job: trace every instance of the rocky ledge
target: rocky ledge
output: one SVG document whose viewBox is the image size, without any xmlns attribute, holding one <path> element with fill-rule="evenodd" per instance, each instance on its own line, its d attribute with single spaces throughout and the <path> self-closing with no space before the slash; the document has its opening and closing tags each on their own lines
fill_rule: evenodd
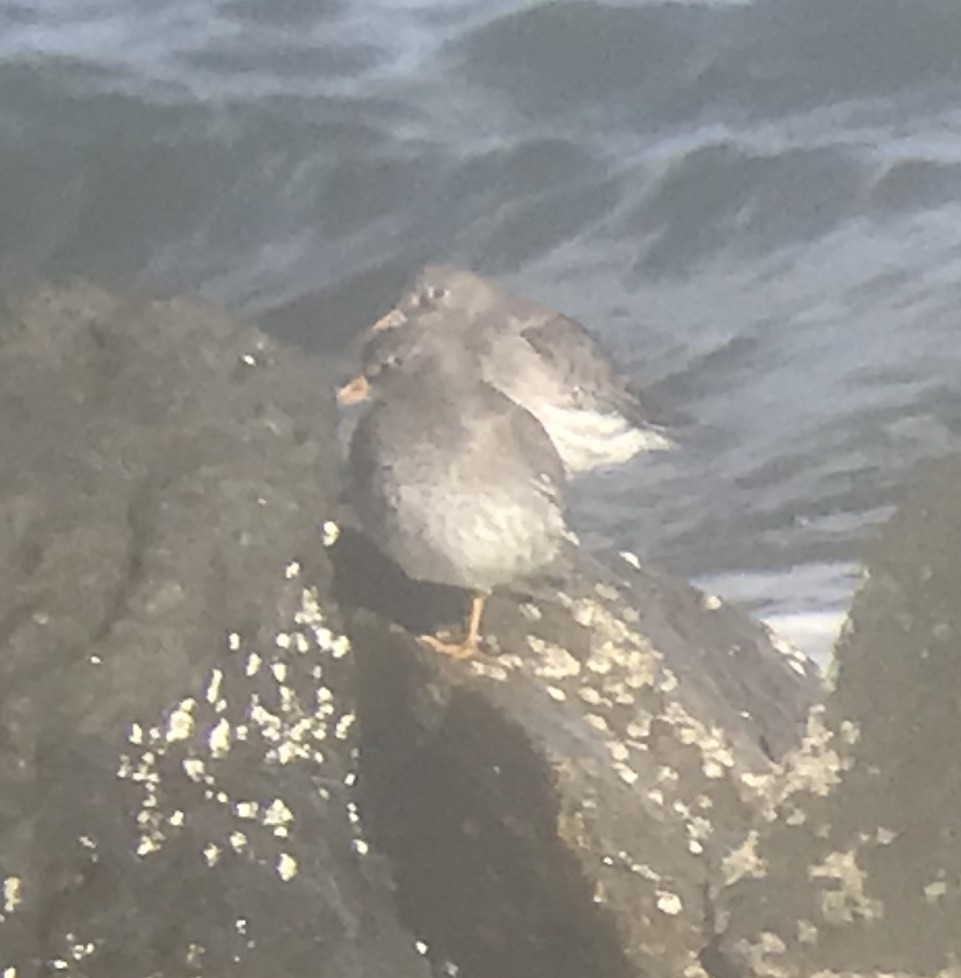
<svg viewBox="0 0 961 978">
<path fill-rule="evenodd" d="M 195 975 L 518 978 L 961 973 L 959 675 L 959 465 L 939 475 L 889 526 L 839 649 L 836 687 L 825 692 L 812 666 L 738 611 L 627 555 L 582 562 L 571 579 L 493 600 L 484 623 L 494 645 L 484 658 L 458 664 L 422 649 L 411 635 L 459 619 L 465 595 L 408 582 L 354 531 L 340 505 L 332 377 L 322 360 L 283 347 L 198 301 L 148 302 L 75 285 L 9 299 L 0 313 L 0 813 L 0 975 L 12 978 L 48 973 L 105 978 Z"/>
</svg>

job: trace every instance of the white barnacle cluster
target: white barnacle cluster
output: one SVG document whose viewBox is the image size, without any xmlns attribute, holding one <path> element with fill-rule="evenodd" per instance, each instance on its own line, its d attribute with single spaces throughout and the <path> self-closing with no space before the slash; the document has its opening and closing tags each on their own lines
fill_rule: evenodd
<svg viewBox="0 0 961 978">
<path fill-rule="evenodd" d="M 278 857 L 276 865 L 277 874 L 283 882 L 288 882 L 296 876 L 299 870 L 298 864 L 295 858 L 286 852 L 282 852 Z"/>
<path fill-rule="evenodd" d="M 854 750 L 859 734 L 857 725 L 843 722 L 837 734 L 826 724 L 824 718 L 825 710 L 823 704 L 818 704 L 809 713 L 805 735 L 801 743 L 782 760 L 780 777 L 770 782 L 767 815 L 773 818 L 775 809 L 789 801 L 796 795 L 826 796 L 842 781 L 844 774 L 855 764 Z"/>
<path fill-rule="evenodd" d="M 659 910 L 666 915 L 670 916 L 674 916 L 682 912 L 683 908 L 683 904 L 679 895 L 671 891 L 665 890 L 659 890 L 656 894 L 656 905 Z"/>
<path fill-rule="evenodd" d="M 623 614 L 623 604 L 616 588 L 600 584 L 595 590 L 600 599 L 582 600 L 574 609 L 580 609 L 580 619 L 591 622 L 591 647 L 587 660 L 581 663 L 568 654 L 549 649 L 550 656 L 545 656 L 548 673 L 573 681 L 571 691 L 586 709 L 582 716 L 583 723 L 600 738 L 611 760 L 611 769 L 624 784 L 632 788 L 640 779 L 638 769 L 648 764 L 646 757 L 639 763 L 648 750 L 646 741 L 653 716 L 643 704 L 640 693 L 652 690 L 660 668 L 661 656 Z M 542 663 L 538 662 L 536 668 L 541 671 Z"/>
<path fill-rule="evenodd" d="M 685 805 L 682 814 L 684 818 L 685 829 L 688 837 L 687 844 L 688 850 L 694 855 L 701 855 L 704 851 L 704 844 L 714 832 L 714 823 L 710 820 L 703 816 L 695 815 L 691 812 L 689 806 Z M 677 801 L 674 805 L 681 804 Z"/>
<path fill-rule="evenodd" d="M 612 760 L 617 763 L 625 764 L 631 758 L 631 750 L 627 744 L 618 740 L 607 740 L 605 745 Z"/>
<path fill-rule="evenodd" d="M 160 776 L 157 766 L 158 752 L 167 741 L 159 726 L 150 727 L 146 732 L 139 724 L 133 724 L 128 733 L 128 740 L 131 744 L 147 747 L 138 755 L 121 753 L 116 774 L 119 780 L 126 780 L 138 785 L 142 791 L 141 806 L 135 817 L 140 835 L 136 851 L 138 856 L 145 856 L 159 849 L 164 838 L 163 826 L 164 818 L 158 807 L 158 792 Z"/>
<path fill-rule="evenodd" d="M 876 920 L 884 917 L 884 905 L 882 901 L 868 895 L 868 872 L 858 863 L 859 845 L 854 845 L 848 850 L 830 852 L 822 862 L 808 867 L 808 876 L 811 881 L 826 880 L 823 888 L 818 892 L 821 914 L 827 922 L 834 925 L 850 923 L 856 920 Z"/>
<path fill-rule="evenodd" d="M 629 791 L 638 793 L 655 812 L 653 818 L 673 817 L 682 829 L 685 848 L 693 856 L 703 856 L 715 829 L 711 814 L 713 803 L 709 794 L 679 795 L 690 786 L 679 770 L 665 763 L 655 768 L 648 741 L 655 717 L 670 725 L 678 742 L 696 747 L 703 776 L 715 781 L 735 766 L 734 754 L 722 728 L 705 725 L 688 714 L 677 695 L 679 679 L 664 663 L 663 657 L 639 628 L 639 616 L 626 614 L 619 591 L 603 584 L 588 597 L 569 600 L 576 619 L 590 628 L 590 646 L 586 657 L 576 658 L 568 649 L 531 634 L 525 639 L 529 652 L 518 665 L 539 679 L 545 695 L 570 713 L 577 713 L 584 731 L 607 755 L 606 769 Z M 657 911 L 669 917 L 687 912 L 684 898 L 663 883 L 657 870 L 623 853 L 602 858 L 602 864 L 614 871 L 628 871 L 658 888 L 651 898 Z M 604 884 L 600 881 L 594 898 L 603 900 Z"/>
<path fill-rule="evenodd" d="M 96 952 L 98 942 L 83 939 L 75 931 L 68 931 L 62 937 L 63 945 L 58 949 L 59 953 L 49 958 L 47 964 L 51 971 L 68 973 L 73 971 L 72 965 L 81 962 Z M 6 968 L 3 973 L 3 978 L 15 978 L 17 973 L 15 968 Z"/>
<path fill-rule="evenodd" d="M 322 544 L 326 547 L 332 547 L 337 541 L 340 534 L 340 527 L 333 521 L 327 520 L 322 524 L 321 531 Z"/>
<path fill-rule="evenodd" d="M 722 859 L 721 868 L 725 886 L 729 886 L 743 878 L 762 878 L 766 875 L 768 867 L 766 860 L 762 858 L 758 851 L 759 837 L 758 831 L 752 829 L 742 841 L 740 845 L 729 851 Z"/>
<path fill-rule="evenodd" d="M 196 971 L 201 970 L 206 952 L 206 948 L 202 945 L 196 942 L 188 942 L 184 956 L 184 962 L 191 970 Z"/>
<path fill-rule="evenodd" d="M 186 698 L 180 702 L 170 714 L 168 718 L 165 738 L 168 743 L 187 740 L 192 736 L 194 729 L 194 721 L 193 712 L 197 702 L 192 698 Z"/>
<path fill-rule="evenodd" d="M 489 657 L 476 657 L 470 660 L 470 667 L 473 675 L 499 682 L 506 682 L 512 669 L 504 666 L 500 660 L 506 656 L 499 656 L 495 658 Z"/>
<path fill-rule="evenodd" d="M 686 854 L 703 859 L 716 834 L 713 797 L 720 783 L 740 790 L 741 766 L 730 733 L 719 724 L 701 720 L 689 710 L 683 676 L 667 666 L 664 656 L 643 632 L 639 615 L 631 615 L 617 589 L 603 584 L 586 597 L 570 598 L 568 606 L 577 621 L 589 628 L 589 647 L 586 656 L 575 657 L 567 649 L 530 635 L 521 668 L 538 678 L 544 695 L 565 711 L 564 724 L 569 725 L 575 715 L 585 737 L 604 751 L 603 769 L 616 781 L 612 790 L 624 790 L 637 798 L 653 820 L 671 820 L 681 833 L 680 840 Z M 691 913 L 687 892 L 677 892 L 656 861 L 652 865 L 618 855 L 605 856 L 601 864 L 614 872 L 630 871 L 649 892 L 655 910 L 669 918 Z M 764 864 L 748 839 L 742 849 L 730 855 L 724 870 L 731 875 L 761 872 Z M 652 754 L 651 733 L 655 722 L 669 734 L 674 744 L 663 756 L 672 762 L 659 764 Z M 838 740 L 852 747 L 857 741 L 856 729 L 838 731 Z M 722 612 L 722 602 L 706 599 L 705 611 Z"/>
<path fill-rule="evenodd" d="M 594 591 L 600 598 L 612 603 L 619 601 L 620 594 L 616 587 L 605 582 L 597 582 L 594 587 Z"/>
<path fill-rule="evenodd" d="M 718 726 L 709 727 L 691 715 L 677 700 L 672 700 L 664 711 L 664 717 L 673 728 L 678 742 L 685 745 L 695 746 L 700 750 L 702 773 L 710 780 L 717 780 L 724 776 L 725 772 L 732 770 L 735 765 L 734 753 L 727 743 L 725 732 Z"/>
<path fill-rule="evenodd" d="M 281 838 L 289 837 L 291 824 L 295 821 L 293 814 L 283 800 L 278 797 L 274 799 L 262 813 L 262 824 L 272 830 L 274 835 Z"/>
<path fill-rule="evenodd" d="M 221 687 L 223 679 L 223 671 L 219 668 L 215 668 L 211 670 L 210 678 L 205 693 L 205 699 L 208 704 L 215 707 L 221 700 Z"/>
<path fill-rule="evenodd" d="M 571 612 L 577 622 L 589 628 L 591 633 L 590 653 L 585 661 L 578 660 L 567 648 L 528 635 L 527 644 L 535 655 L 532 668 L 540 679 L 547 680 L 546 691 L 555 701 L 564 702 L 571 696 L 592 709 L 583 718 L 597 732 L 608 735 L 621 725 L 625 706 L 628 712 L 637 706 L 637 691 L 651 686 L 657 667 L 657 653 L 652 650 L 646 638 L 633 629 L 625 619 L 616 587 L 599 583 L 594 590 L 601 600 L 594 596 L 570 601 Z M 615 747 L 616 760 L 625 761 L 623 749 Z M 604 601 L 611 602 L 615 607 L 605 606 Z"/>
<path fill-rule="evenodd" d="M 328 653 L 335 659 L 340 659 L 347 655 L 351 649 L 349 638 L 342 634 L 337 635 L 328 627 L 315 588 L 304 587 L 301 596 L 301 605 L 294 617 L 295 623 L 310 631 L 321 653 Z"/>
<path fill-rule="evenodd" d="M 255 847 L 293 838 L 297 824 L 291 801 L 278 795 L 262 798 L 237 798 L 231 784 L 237 768 L 236 761 L 228 766 L 231 756 L 242 749 L 243 764 L 283 767 L 303 763 L 315 768 L 327 762 L 327 744 L 336 744 L 336 751 L 348 765 L 356 762 L 356 751 L 349 748 L 355 717 L 324 680 L 326 671 L 350 652 L 350 641 L 330 627 L 315 589 L 303 586 L 292 629 L 277 632 L 265 645 L 248 642 L 239 631 L 231 630 L 225 635 L 225 654 L 208 671 L 197 691 L 183 697 L 156 723 L 132 722 L 127 731 L 128 750 L 121 755 L 116 777 L 138 786 L 140 797 L 135 817 L 139 836 L 135 851 L 142 859 L 158 851 L 189 824 L 195 806 L 215 806 L 224 827 L 202 843 L 197 857 L 210 869 Z M 273 849 L 273 868 L 282 881 L 292 880 L 299 870 L 293 854 Z M 365 851 L 355 805 L 348 810 L 356 852 Z M 169 805 L 166 781 L 180 773 L 177 789 L 181 807 Z M 282 569 L 285 581 L 298 580 L 302 568 L 293 560 Z M 194 804 L 183 805 L 183 784 L 195 790 Z M 323 786 L 318 792 L 327 800 L 331 791 Z M 345 792 L 355 777 L 350 771 L 351 780 L 343 779 Z"/>
<path fill-rule="evenodd" d="M 677 680 L 663 665 L 663 657 L 637 628 L 639 616 L 628 615 L 620 591 L 611 584 L 599 583 L 588 597 L 573 598 L 561 592 L 557 601 L 568 608 L 576 621 L 590 630 L 590 647 L 586 660 L 574 656 L 569 649 L 533 634 L 525 636 L 529 654 L 510 662 L 510 667 L 530 671 L 539 681 L 546 697 L 569 711 L 573 701 L 580 709 L 580 722 L 609 754 L 609 768 L 623 784 L 632 789 L 641 781 L 641 772 L 650 766 L 647 741 L 653 717 L 651 700 L 677 687 Z M 694 815 L 687 821 L 690 852 L 703 852 L 703 838 L 710 832 L 710 822 Z M 504 674 L 489 675 L 494 663 L 506 666 L 504 654 L 492 662 L 472 663 L 473 674 L 499 680 Z M 666 802 L 663 786 L 654 790 L 661 806 Z M 723 757 L 723 749 L 719 742 L 716 751 Z M 536 616 L 525 614 L 527 620 L 536 620 Z"/>
<path fill-rule="evenodd" d="M 558 645 L 546 642 L 533 636 L 528 636 L 528 644 L 537 656 L 535 671 L 537 675 L 544 679 L 553 680 L 561 680 L 577 676 L 581 670 L 581 663 L 566 649 Z"/>
<path fill-rule="evenodd" d="M 22 879 L 17 876 L 11 875 L 4 878 L 2 888 L 2 914 L 0 914 L 0 921 L 4 920 L 5 916 L 14 913 L 20 906 L 22 902 Z"/>
<path fill-rule="evenodd" d="M 761 931 L 752 942 L 742 938 L 738 943 L 738 949 L 750 974 L 767 975 L 784 973 L 782 956 L 787 952 L 787 946 L 784 940 L 778 935 L 770 931 Z"/>
<path fill-rule="evenodd" d="M 207 741 L 211 757 L 215 759 L 224 758 L 229 751 L 231 746 L 232 731 L 230 723 L 222 716 L 208 732 Z"/>
</svg>

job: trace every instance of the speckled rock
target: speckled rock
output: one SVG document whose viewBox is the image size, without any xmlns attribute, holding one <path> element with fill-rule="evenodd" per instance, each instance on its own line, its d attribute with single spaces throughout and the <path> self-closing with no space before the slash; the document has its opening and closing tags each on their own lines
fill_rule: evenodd
<svg viewBox="0 0 961 978">
<path fill-rule="evenodd" d="M 484 617 L 491 650 L 483 659 L 457 664 L 422 649 L 411 635 L 461 617 L 465 595 L 408 582 L 343 521 L 334 501 L 338 486 L 331 379 L 320 362 L 283 348 L 196 301 L 145 303 L 79 286 L 41 290 L 0 310 L 0 757 L 0 976 L 18 978 L 46 972 L 95 978 L 196 975 L 513 978 L 571 978 L 732 974 L 755 963 L 760 912 L 737 918 L 727 900 L 763 859 L 773 814 L 793 790 L 839 776 L 861 728 L 825 725 L 819 680 L 810 664 L 742 614 L 625 554 L 600 563 L 584 558 L 570 580 L 543 583 L 525 595 L 497 595 Z"/>
<path fill-rule="evenodd" d="M 805 739 L 766 786 L 765 820 L 726 862 L 727 884 L 716 897 L 717 950 L 736 972 L 764 976 L 961 976 L 961 494 L 961 462 L 954 460 L 934 471 L 891 521 L 868 559 L 865 580 L 838 648 L 836 686 L 823 707 L 813 712 Z"/>
<path fill-rule="evenodd" d="M 322 540 L 336 475 L 330 383 L 320 366 L 195 301 L 134 302 L 80 286 L 43 290 L 0 311 L 0 780 L 0 975 L 16 978 L 52 973 L 103 978 L 196 975 L 426 976 L 428 967 L 411 934 L 396 921 L 390 878 L 363 838 L 356 800 L 356 733 L 350 646 L 326 597 L 329 568 Z"/>
<path fill-rule="evenodd" d="M 490 654 L 464 664 L 423 651 L 410 635 L 462 616 L 463 596 L 446 589 L 409 583 L 357 535 L 344 531 L 333 550 L 335 595 L 344 610 L 358 665 L 361 799 L 371 839 L 394 863 L 402 912 L 439 958 L 455 960 L 467 975 L 509 978 L 704 974 L 700 958 L 715 933 L 710 885 L 722 875 L 721 860 L 757 821 L 760 792 L 784 752 L 796 746 L 822 686 L 810 663 L 787 647 L 777 646 L 764 627 L 683 582 L 645 567 L 631 555 L 614 555 L 606 567 L 583 557 L 572 579 L 530 598 L 495 595 L 484 618 Z"/>
</svg>

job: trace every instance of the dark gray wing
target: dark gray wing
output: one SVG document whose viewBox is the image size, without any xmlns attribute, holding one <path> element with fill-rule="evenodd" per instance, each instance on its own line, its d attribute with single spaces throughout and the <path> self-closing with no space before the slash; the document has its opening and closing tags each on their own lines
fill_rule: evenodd
<svg viewBox="0 0 961 978">
<path fill-rule="evenodd" d="M 392 466 L 391 457 L 384 453 L 385 437 L 384 422 L 388 420 L 383 405 L 377 403 L 368 407 L 359 420 L 352 434 L 348 455 L 347 480 L 349 493 L 354 497 L 361 494 L 369 497 L 375 495 Z"/>
<path fill-rule="evenodd" d="M 566 480 L 566 473 L 561 459 L 553 442 L 539 421 L 529 411 L 515 404 L 511 415 L 511 424 L 517 438 L 524 447 L 531 465 L 541 475 L 545 477 L 558 493 Z"/>
<path fill-rule="evenodd" d="M 559 494 L 567 479 L 567 474 L 553 442 L 541 423 L 529 411 L 489 384 L 481 382 L 480 394 L 489 417 L 496 420 L 491 436 L 503 450 L 499 458 L 513 457 L 534 476 L 543 476 L 545 485 L 550 484 L 553 488 L 550 494 Z"/>
<path fill-rule="evenodd" d="M 548 315 L 523 329 L 521 335 L 534 349 L 545 364 L 549 365 L 566 387 L 571 390 L 576 404 L 587 408 L 616 409 L 629 420 L 638 423 L 648 423 L 649 419 L 639 398 L 624 377 L 615 370 L 608 357 L 594 337 L 578 322 L 559 313 Z"/>
<path fill-rule="evenodd" d="M 507 427 L 505 437 L 514 442 L 523 458 L 530 485 L 546 500 L 548 506 L 553 507 L 564 522 L 566 509 L 563 491 L 567 478 L 566 470 L 553 442 L 540 422 L 534 415 L 493 388 L 488 388 L 496 399 L 490 402 L 497 405 Z M 559 549 L 549 567 L 543 569 L 540 573 L 549 575 L 559 582 L 565 582 L 576 562 L 577 538 L 565 528 L 557 541 Z"/>
</svg>

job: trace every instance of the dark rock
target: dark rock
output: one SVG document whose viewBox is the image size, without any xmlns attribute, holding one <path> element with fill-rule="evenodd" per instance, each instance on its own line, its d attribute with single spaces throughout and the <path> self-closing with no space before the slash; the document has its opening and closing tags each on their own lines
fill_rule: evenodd
<svg viewBox="0 0 961 978">
<path fill-rule="evenodd" d="M 727 884 L 716 897 L 719 953 L 743 973 L 770 976 L 805 976 L 815 974 L 958 974 L 961 957 L 961 623 L 961 461 L 944 463 L 891 520 L 867 561 L 867 573 L 837 651 L 837 686 L 811 718 L 806 737 L 767 785 L 766 819 L 725 862 Z"/>
<path fill-rule="evenodd" d="M 784 757 L 793 758 L 821 684 L 804 657 L 778 648 L 763 627 L 684 583 L 616 555 L 603 565 L 584 557 L 571 579 L 494 597 L 484 618 L 490 654 L 468 663 L 453 663 L 419 646 L 411 634 L 460 622 L 466 595 L 408 581 L 354 531 L 333 532 L 338 487 L 331 378 L 322 362 L 283 348 L 199 303 L 126 301 L 85 286 L 43 290 L 0 313 L 0 882 L 0 974 L 135 975 L 332 975 L 338 978 L 447 974 L 471 978 L 565 978 L 736 974 L 745 960 L 738 930 L 764 918 L 735 918 L 718 883 L 735 875 L 768 823 Z"/>
<path fill-rule="evenodd" d="M 333 406 L 321 365 L 275 345 L 197 302 L 128 303 L 89 287 L 43 291 L 13 308 L 0 325 L 0 671 L 0 973 L 19 977 L 47 973 L 125 978 L 134 975 L 425 975 L 428 967 L 395 919 L 390 881 L 361 839 L 351 785 L 356 769 L 349 646 L 324 598 L 330 569 L 319 536 L 336 484 Z"/>
<path fill-rule="evenodd" d="M 619 560 L 624 576 L 584 558 L 573 580 L 544 597 L 519 601 L 507 595 L 494 596 L 484 622 L 492 654 L 464 666 L 423 650 L 394 621 L 418 631 L 461 620 L 465 601 L 444 589 L 405 582 L 364 540 L 345 531 L 333 549 L 334 591 L 344 609 L 358 662 L 362 805 L 371 840 L 392 859 L 404 918 L 443 956 L 449 956 L 471 976 L 678 975 L 698 966 L 698 954 L 712 938 L 708 886 L 717 875 L 720 858 L 755 823 L 757 786 L 775 768 L 770 758 L 797 744 L 820 685 L 809 663 L 795 653 L 776 651 L 765 628 L 674 578 Z"/>
</svg>

